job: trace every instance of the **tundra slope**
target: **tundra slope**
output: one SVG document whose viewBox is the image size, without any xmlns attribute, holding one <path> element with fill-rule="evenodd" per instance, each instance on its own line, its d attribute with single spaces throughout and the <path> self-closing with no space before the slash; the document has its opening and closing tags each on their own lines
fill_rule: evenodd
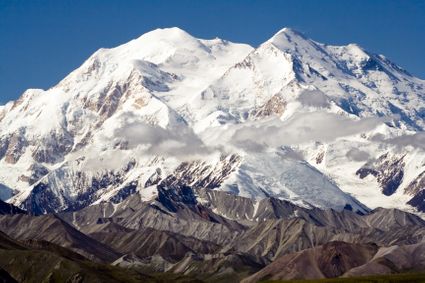
<svg viewBox="0 0 425 283">
<path fill-rule="evenodd" d="M 0 217 L 0 231 L 39 252 L 25 252 L 5 251 L 14 241 L 0 242 L 0 251 L 5 256 L 0 264 L 5 271 L 17 278 L 27 274 L 25 270 L 35 257 L 45 256 L 48 260 L 43 270 L 50 273 L 57 260 L 62 261 L 58 256 L 72 260 L 73 264 L 84 268 L 86 272 L 99 270 L 96 264 L 87 261 L 101 262 L 131 269 L 129 276 L 160 273 L 167 278 L 186 276 L 202 280 L 224 280 L 228 282 L 236 282 L 253 274 L 253 278 L 262 277 L 264 273 L 276 271 L 276 266 L 288 259 L 293 263 L 290 274 L 305 275 L 304 261 L 311 261 L 311 277 L 333 277 L 343 275 L 373 274 L 377 272 L 404 272 L 423 268 L 421 253 L 415 253 L 415 248 L 423 245 L 425 230 L 425 221 L 413 214 L 394 209 L 377 209 L 365 215 L 346 210 L 340 211 L 301 207 L 277 198 L 267 198 L 257 201 L 217 190 L 192 188 L 175 184 L 164 190 L 159 188 L 158 196 L 152 201 L 142 201 L 137 193 L 118 204 L 104 202 L 86 207 L 78 211 L 66 212 L 54 215 L 31 216 L 10 210 Z M 371 258 L 380 247 L 385 260 Z M 328 266 L 320 265 L 318 271 L 314 267 L 323 259 L 330 263 Z M 411 256 L 419 260 L 406 261 Z M 40 250 L 47 250 L 50 254 L 43 254 Z M 392 252 L 398 245 L 399 253 Z M 357 258 L 346 257 L 357 253 Z M 51 276 L 43 272 L 42 276 Z M 157 275 L 151 280 L 156 281 Z"/>
<path fill-rule="evenodd" d="M 423 145 L 425 82 L 413 76 L 381 55 L 372 54 L 353 44 L 338 47 L 320 44 L 286 27 L 257 48 L 218 39 L 208 40 L 197 39 L 177 28 L 155 30 L 116 48 L 98 50 L 81 66 L 49 90 L 27 90 L 20 99 L 0 107 L 0 197 L 35 214 L 75 210 L 106 201 L 116 205 L 135 193 L 144 201 L 154 200 L 162 184 L 163 189 L 176 182 L 194 188 L 205 188 L 225 191 L 258 200 L 272 196 L 305 207 L 349 209 L 363 213 L 378 206 L 424 211 L 424 187 L 425 155 Z"/>
</svg>

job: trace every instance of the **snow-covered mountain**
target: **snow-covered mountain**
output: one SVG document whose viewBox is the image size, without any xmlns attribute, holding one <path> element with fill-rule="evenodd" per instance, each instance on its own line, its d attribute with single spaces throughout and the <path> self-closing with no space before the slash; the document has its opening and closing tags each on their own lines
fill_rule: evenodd
<svg viewBox="0 0 425 283">
<path fill-rule="evenodd" d="M 155 30 L 116 48 L 98 50 L 81 66 L 49 90 L 27 90 L 19 99 L 0 108 L 0 195 L 2 199 L 38 214 L 78 209 L 104 201 L 118 204 L 132 194 L 139 194 L 145 202 L 158 196 L 158 190 L 177 186 L 221 190 L 256 199 L 273 196 L 307 207 L 350 209 L 361 212 L 379 206 L 400 208 L 425 213 L 425 81 L 414 77 L 381 55 L 372 54 L 353 44 L 345 46 L 330 46 L 318 43 L 286 27 L 257 48 L 218 39 L 209 40 L 197 39 L 177 28 Z"/>
</svg>

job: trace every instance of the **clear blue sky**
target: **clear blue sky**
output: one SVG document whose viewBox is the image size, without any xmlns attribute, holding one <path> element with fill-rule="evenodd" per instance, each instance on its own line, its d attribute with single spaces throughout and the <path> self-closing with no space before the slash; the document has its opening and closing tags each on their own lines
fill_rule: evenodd
<svg viewBox="0 0 425 283">
<path fill-rule="evenodd" d="M 0 103 L 15 99 L 27 88 L 49 88 L 78 66 L 98 48 L 116 46 L 155 28 L 177 26 L 200 38 L 209 38 L 218 37 L 237 42 L 244 42 L 256 46 L 270 37 L 277 31 L 285 26 L 294 28 L 317 41 L 329 44 L 346 44 L 354 42 L 373 52 L 383 54 L 418 77 L 425 78 L 425 0 L 352 0 L 309 0 L 280 1 L 264 0 L 260 1 L 216 0 L 157 1 L 105 0 L 0 0 Z"/>
</svg>

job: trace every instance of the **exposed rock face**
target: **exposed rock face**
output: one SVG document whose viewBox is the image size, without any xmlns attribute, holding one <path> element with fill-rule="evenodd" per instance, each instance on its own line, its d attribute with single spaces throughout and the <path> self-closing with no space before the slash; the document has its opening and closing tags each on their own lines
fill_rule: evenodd
<svg viewBox="0 0 425 283">
<path fill-rule="evenodd" d="M 378 246 L 372 244 L 366 245 L 352 244 L 336 241 L 327 243 L 317 248 L 307 249 L 300 252 L 289 254 L 281 257 L 263 269 L 251 276 L 241 281 L 242 283 L 257 282 L 265 279 L 272 280 L 314 279 L 325 278 L 330 278 L 339 277 L 349 270 L 362 265 L 371 260 L 378 250 Z"/>
<path fill-rule="evenodd" d="M 408 205 L 409 204 L 418 209 L 419 211 L 424 212 L 425 212 L 425 190 L 421 190 L 423 191 L 418 192 L 412 199 L 408 201 Z"/>
<path fill-rule="evenodd" d="M 26 212 L 11 204 L 6 203 L 0 200 L 0 215 L 6 215 L 21 214 L 25 214 Z"/>
<path fill-rule="evenodd" d="M 291 29 L 283 29 L 257 48 L 218 39 L 208 40 L 198 39 L 177 28 L 155 30 L 116 48 L 98 50 L 77 69 L 49 90 L 28 90 L 16 101 L 0 107 L 0 182 L 14 191 L 9 202 L 38 214 L 78 209 L 104 200 L 117 204 L 143 190 L 143 200 L 157 196 L 156 186 L 162 182 L 197 188 L 217 189 L 257 199 L 271 196 L 301 204 L 341 210 L 345 207 L 365 213 L 366 208 L 353 198 L 360 198 L 361 203 L 370 199 L 364 192 L 356 194 L 359 185 L 376 187 L 375 180 L 365 175 L 376 176 L 384 194 L 394 196 L 394 192 L 417 175 L 418 161 L 425 153 L 420 147 L 406 148 L 397 156 L 389 139 L 420 133 L 425 127 L 422 102 L 425 96 L 425 82 L 411 75 L 382 56 L 369 53 L 357 45 L 331 46 L 318 43 Z M 389 154 L 359 170 L 360 180 L 351 180 L 353 169 L 359 167 L 358 159 L 345 156 L 346 146 L 362 147 L 367 156 Z M 407 208 L 407 204 L 385 197 L 385 207 Z M 298 157 L 281 155 L 282 146 L 291 147 Z M 120 171 L 132 158 L 136 165 L 127 172 Z M 317 150 L 316 142 L 322 143 L 326 153 Z M 381 117 L 400 117 L 384 123 Z M 160 161 L 151 165 L 153 158 Z"/>
<path fill-rule="evenodd" d="M 284 112 L 287 104 L 286 103 L 284 99 L 281 94 L 277 94 L 273 96 L 265 103 L 265 104 L 257 109 L 253 112 L 253 116 L 257 118 L 266 117 L 274 115 L 278 117 L 280 117 Z"/>
<path fill-rule="evenodd" d="M 66 156 L 72 149 L 74 145 L 74 140 L 72 135 L 67 131 L 61 132 L 53 132 L 48 136 L 39 141 L 35 144 L 35 148 L 32 153 L 32 156 L 36 162 L 43 163 L 47 163 L 54 164 L 58 162 L 63 160 L 64 156 Z"/>
<path fill-rule="evenodd" d="M 208 281 L 206 280 L 223 279 L 229 282 L 238 282 L 247 274 L 249 274 L 259 270 L 263 265 L 257 261 L 259 259 L 247 254 L 239 253 L 217 253 L 213 254 L 199 256 L 195 255 L 187 255 L 184 259 L 170 267 L 166 271 L 179 274 L 184 274 Z"/>
<path fill-rule="evenodd" d="M 76 212 L 63 214 L 64 219 L 79 227 L 90 226 L 102 223 L 115 223 L 124 229 L 139 230 L 149 227 L 155 230 L 167 231 L 171 235 L 177 234 L 196 239 L 201 242 L 209 242 L 222 247 L 223 251 L 236 251 L 259 258 L 259 262 L 270 262 L 283 255 L 337 240 L 349 242 L 375 242 L 381 245 L 395 244 L 410 244 L 420 241 L 425 234 L 425 222 L 418 217 L 398 210 L 377 210 L 367 215 L 361 215 L 348 211 L 340 212 L 301 208 L 290 203 L 274 199 L 265 199 L 256 204 L 250 199 L 243 198 L 219 191 L 199 190 L 195 192 L 186 187 L 165 189 L 161 192 L 156 201 L 150 204 L 137 203 L 137 196 L 132 196 L 111 210 L 104 204 L 92 207 Z"/>
<path fill-rule="evenodd" d="M 9 236 L 21 240 L 44 240 L 70 249 L 94 261 L 107 262 L 115 260 L 120 255 L 109 247 L 98 242 L 73 228 L 73 227 L 57 217 L 52 215 L 37 217 L 26 215 L 2 215 L 0 218 L 0 230 L 5 232 Z"/>
<path fill-rule="evenodd" d="M 71 165 L 67 164 L 51 172 L 34 185 L 33 189 L 22 205 L 25 209 L 36 215 L 55 212 L 59 210 L 78 210 L 96 201 L 99 197 L 96 193 L 111 186 L 117 186 L 122 184 L 125 176 L 136 164 L 130 161 L 125 167 L 120 170 L 114 171 L 113 170 L 101 172 L 95 175 L 79 171 L 73 171 Z M 112 202 L 119 202 L 135 192 L 136 182 L 132 182 L 125 186 L 112 197 Z M 73 184 L 76 194 L 70 195 L 68 191 L 68 184 Z"/>
<path fill-rule="evenodd" d="M 131 182 L 122 187 L 114 196 L 110 198 L 110 200 L 111 202 L 116 204 L 121 202 L 127 198 L 131 195 L 135 193 L 136 193 L 138 186 L 138 181 L 131 181 Z"/>
<path fill-rule="evenodd" d="M 382 155 L 375 161 L 371 163 L 366 164 L 355 173 L 362 179 L 370 175 L 371 175 L 377 178 L 377 180 L 381 186 L 383 194 L 389 196 L 396 192 L 396 191 L 402 182 L 404 174 L 404 156 L 392 156 L 388 153 Z"/>
<path fill-rule="evenodd" d="M 153 185 L 157 185 L 162 179 L 162 170 L 160 168 L 156 168 L 155 172 L 151 175 L 145 183 L 144 187 L 149 187 Z"/>
<path fill-rule="evenodd" d="M 380 248 L 373 258 L 373 259 L 366 263 L 350 270 L 343 275 L 345 277 L 361 276 L 365 274 L 375 275 L 391 274 L 405 272 L 421 272 L 425 267 L 425 258 L 424 254 L 425 250 L 425 243 L 419 243 L 412 245 L 398 246 L 384 247 Z"/>
<path fill-rule="evenodd" d="M 325 153 L 326 152 L 322 151 L 318 153 L 315 160 L 316 160 L 316 164 L 320 164 L 324 161 L 323 160 Z"/>
<path fill-rule="evenodd" d="M 416 208 L 421 212 L 425 212 L 425 171 L 424 171 L 417 176 L 405 189 L 406 194 L 412 195 L 413 196 L 411 200 L 407 203 Z"/>
<path fill-rule="evenodd" d="M 44 166 L 38 163 L 35 163 L 30 166 L 29 170 L 31 173 L 31 175 L 29 176 L 22 175 L 18 178 L 22 181 L 26 182 L 30 185 L 32 185 L 45 176 L 49 173 L 49 170 Z"/>
<path fill-rule="evenodd" d="M 108 223 L 103 225 L 98 225 L 92 228 L 89 235 L 100 242 L 110 246 L 115 250 L 126 254 L 131 253 L 142 259 L 158 256 L 171 263 L 175 263 L 181 260 L 188 254 L 215 254 L 221 247 L 209 241 L 202 241 L 195 238 L 184 236 L 170 232 L 164 231 L 160 231 L 149 228 L 142 228 L 138 230 L 127 229 L 119 225 L 112 223 Z"/>
<path fill-rule="evenodd" d="M 325 277 L 330 278 L 337 277 L 345 273 L 346 271 L 358 266 L 371 259 L 375 255 L 378 248 L 376 245 L 359 246 L 355 246 L 347 244 L 343 242 L 329 242 L 322 246 L 322 251 L 319 255 L 317 259 L 319 263 L 319 268 L 322 272 Z"/>
<path fill-rule="evenodd" d="M 237 168 L 242 158 L 235 154 L 228 156 L 221 156 L 220 161 L 213 166 L 199 161 L 191 162 L 185 162 L 180 164 L 171 175 L 161 182 L 161 186 L 169 186 L 182 185 L 189 186 L 193 188 L 201 188 L 214 189 L 220 186 L 223 181 Z"/>
<path fill-rule="evenodd" d="M 118 203 L 102 202 L 76 211 L 64 212 L 56 216 L 5 215 L 0 217 L 0 229 L 12 237 L 38 248 L 47 249 L 44 244 L 30 241 L 50 241 L 96 261 L 114 262 L 115 266 L 187 275 L 198 279 L 215 278 L 236 282 L 256 272 L 252 280 L 267 271 L 279 278 L 320 278 L 340 276 L 371 261 L 379 246 L 421 244 L 425 236 L 425 221 L 414 215 L 399 210 L 377 209 L 363 216 L 348 210 L 342 212 L 297 206 L 290 202 L 272 198 L 255 200 L 212 189 L 194 189 L 178 182 L 169 184 L 160 182 L 158 186 L 159 195 L 151 201 L 142 201 L 138 191 Z M 282 261 L 286 262 L 283 270 L 274 268 Z"/>
<path fill-rule="evenodd" d="M 34 181 L 36 175 L 44 175 L 41 180 L 33 184 L 33 188 L 21 206 L 35 215 L 71 210 L 78 210 L 95 202 L 104 197 L 103 193 L 108 190 L 108 196 L 104 199 L 115 203 L 119 203 L 139 191 L 151 187 L 166 188 L 181 187 L 196 188 L 203 188 L 214 189 L 220 186 L 223 181 L 240 165 L 240 157 L 236 155 L 223 156 L 215 163 L 209 163 L 198 161 L 185 162 L 181 163 L 168 175 L 164 177 L 160 166 L 153 170 L 140 171 L 136 174 L 132 173 L 142 166 L 132 159 L 119 170 L 104 170 L 93 172 L 83 172 L 72 163 L 66 163 L 49 173 L 43 165 L 35 165 L 30 168 L 33 174 L 29 177 L 21 175 L 20 180 L 30 183 Z M 67 184 L 73 184 L 72 193 Z M 85 161 L 76 160 L 76 163 Z M 161 190 L 156 190 L 157 195 Z"/>
<path fill-rule="evenodd" d="M 0 148 L 0 155 L 3 159 L 4 156 L 6 162 L 10 164 L 15 164 L 20 158 L 24 153 L 28 145 L 28 141 L 24 138 L 25 129 L 20 129 L 20 131 L 12 134 L 1 141 L 2 145 L 2 148 Z"/>
<path fill-rule="evenodd" d="M 383 247 L 379 248 L 376 244 L 353 244 L 342 242 L 330 242 L 322 246 L 283 256 L 253 275 L 241 281 L 245 283 L 266 280 L 316 279 L 321 278 L 348 277 L 359 277 L 367 275 L 382 275 L 406 272 L 421 272 L 425 266 L 425 261 L 423 252 L 425 245 L 421 243 L 410 245 Z"/>
<path fill-rule="evenodd" d="M 424 171 L 418 175 L 405 189 L 405 192 L 409 194 L 414 195 L 425 189 L 425 171 Z"/>
</svg>

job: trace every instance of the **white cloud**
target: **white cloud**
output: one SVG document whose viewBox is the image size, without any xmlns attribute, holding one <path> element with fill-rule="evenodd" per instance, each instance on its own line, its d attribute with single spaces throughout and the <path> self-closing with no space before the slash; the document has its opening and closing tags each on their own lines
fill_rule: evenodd
<svg viewBox="0 0 425 283">
<path fill-rule="evenodd" d="M 201 155 L 211 153 L 211 150 L 207 148 L 199 137 L 195 135 L 191 129 L 182 125 L 182 126 L 173 127 L 172 129 L 165 129 L 158 126 L 154 126 L 141 122 L 133 122 L 121 128 L 118 128 L 114 134 L 114 136 L 118 136 L 127 142 L 129 148 L 134 148 L 142 145 L 146 147 L 146 152 L 157 155 L 175 156 L 184 157 L 189 157 L 193 155 Z"/>
<path fill-rule="evenodd" d="M 334 140 L 340 137 L 348 136 L 357 134 L 371 130 L 387 120 L 383 118 L 366 118 L 358 120 L 354 120 L 334 114 L 319 111 L 317 112 L 295 114 L 291 119 L 283 122 L 277 119 L 254 123 L 244 126 L 237 126 L 231 139 L 232 143 L 238 146 L 254 148 L 252 143 L 274 147 L 285 145 L 290 146 L 314 141 L 327 142 Z"/>
<path fill-rule="evenodd" d="M 389 143 L 394 145 L 398 147 L 402 147 L 411 146 L 416 148 L 420 148 L 424 150 L 425 150 L 425 132 L 420 132 L 410 135 L 404 135 L 397 137 L 383 140 L 383 142 Z"/>
<path fill-rule="evenodd" d="M 356 148 L 351 148 L 346 154 L 347 158 L 348 158 L 351 160 L 360 162 L 361 161 L 367 161 L 370 159 L 370 155 L 368 152 L 360 150 Z"/>
<path fill-rule="evenodd" d="M 305 90 L 298 96 L 298 101 L 302 104 L 306 106 L 310 106 L 320 108 L 326 108 L 330 105 L 329 98 L 322 92 L 318 90 Z"/>
</svg>

